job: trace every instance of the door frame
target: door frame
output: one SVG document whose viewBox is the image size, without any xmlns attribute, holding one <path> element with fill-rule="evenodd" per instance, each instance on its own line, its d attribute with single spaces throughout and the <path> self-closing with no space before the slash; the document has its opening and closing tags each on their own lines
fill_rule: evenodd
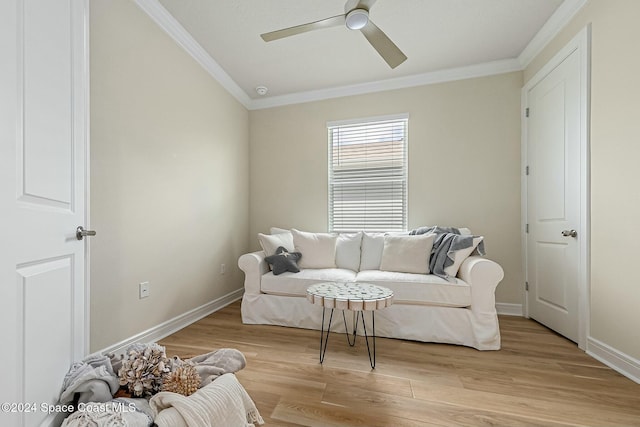
<svg viewBox="0 0 640 427">
<path fill-rule="evenodd" d="M 77 77 L 74 81 L 73 89 L 76 97 L 77 117 L 76 131 L 80 134 L 79 138 L 84 147 L 84 202 L 85 228 L 91 230 L 90 201 L 90 105 L 90 0 L 77 0 L 73 10 L 76 24 L 74 28 L 76 33 L 73 39 L 74 54 L 78 57 L 76 73 Z M 84 247 L 84 303 L 83 318 L 84 324 L 82 352 L 84 357 L 90 354 L 90 338 L 91 326 L 90 309 L 91 305 L 90 292 L 90 257 L 91 239 L 86 237 Z"/>
<path fill-rule="evenodd" d="M 577 51 L 580 56 L 580 160 L 580 223 L 578 227 L 579 237 L 578 241 L 580 263 L 579 267 L 578 290 L 579 295 L 578 308 L 578 325 L 579 330 L 578 347 L 585 351 L 589 334 L 590 318 L 590 76 L 591 24 L 584 28 L 546 64 L 523 86 L 521 94 L 521 222 L 522 261 L 525 281 L 528 281 L 528 264 L 527 241 L 528 235 L 526 231 L 528 206 L 527 199 L 528 188 L 527 183 L 526 168 L 528 164 L 528 126 L 526 112 L 528 105 L 528 92 L 541 81 L 570 55 Z M 529 319 L 529 296 L 525 286 L 523 286 L 524 300 L 523 312 L 525 317 Z"/>
</svg>

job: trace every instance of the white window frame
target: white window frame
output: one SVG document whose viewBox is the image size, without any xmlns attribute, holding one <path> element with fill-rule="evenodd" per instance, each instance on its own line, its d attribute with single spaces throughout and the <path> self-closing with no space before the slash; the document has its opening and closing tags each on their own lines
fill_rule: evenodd
<svg viewBox="0 0 640 427">
<path fill-rule="evenodd" d="M 328 208 L 329 232 L 342 232 L 357 231 L 361 230 L 374 232 L 387 231 L 406 231 L 408 222 L 408 124 L 409 114 L 398 114 L 357 119 L 327 122 L 328 146 Z M 401 168 L 401 174 L 388 179 L 388 182 L 394 181 L 401 183 L 401 224 L 397 223 L 397 217 L 394 225 L 391 220 L 394 215 L 389 217 L 390 221 L 384 225 L 380 225 L 379 220 L 380 217 L 372 221 L 368 221 L 363 217 L 360 226 L 351 227 L 345 225 L 345 220 L 341 221 L 335 221 L 334 214 L 334 208 L 335 204 L 334 195 L 334 172 L 333 133 L 335 129 L 352 127 L 361 125 L 382 124 L 386 122 L 404 122 L 404 141 L 402 149 Z M 381 176 L 378 178 L 385 181 L 385 177 Z M 339 222 L 343 225 L 335 224 Z M 385 171 L 381 171 L 383 175 Z"/>
</svg>

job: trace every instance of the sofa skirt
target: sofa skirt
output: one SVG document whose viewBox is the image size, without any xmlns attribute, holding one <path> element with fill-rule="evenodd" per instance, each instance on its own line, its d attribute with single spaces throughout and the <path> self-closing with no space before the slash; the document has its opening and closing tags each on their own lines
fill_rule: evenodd
<svg viewBox="0 0 640 427">
<path fill-rule="evenodd" d="M 443 343 L 468 346 L 481 350 L 499 350 L 501 345 L 497 313 L 479 313 L 466 308 L 404 304 L 395 304 L 389 307 L 375 311 L 375 320 L 376 336 L 428 342 Z M 262 294 L 244 294 L 241 308 L 243 324 L 262 324 L 320 330 L 324 308 L 313 304 L 303 297 Z M 345 332 L 344 323 L 340 313 L 334 313 L 331 332 Z M 359 325 L 358 334 L 363 335 L 362 325 Z M 371 316 L 367 311 L 365 317 L 368 323 Z M 346 320 L 351 326 L 351 318 L 349 313 Z"/>
</svg>

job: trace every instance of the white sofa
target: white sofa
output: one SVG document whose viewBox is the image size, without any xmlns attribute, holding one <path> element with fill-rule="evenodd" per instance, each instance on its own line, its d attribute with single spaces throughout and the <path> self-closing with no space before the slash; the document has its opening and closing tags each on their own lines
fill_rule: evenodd
<svg viewBox="0 0 640 427">
<path fill-rule="evenodd" d="M 500 346 L 500 334 L 494 296 L 495 288 L 504 276 L 502 268 L 495 262 L 480 256 L 472 255 L 463 260 L 456 275 L 448 280 L 431 274 L 421 274 L 379 270 L 382 259 L 381 235 L 360 232 L 361 241 L 356 245 L 351 235 L 341 235 L 336 242 L 335 266 L 331 268 L 303 268 L 297 273 L 289 272 L 274 276 L 265 260 L 265 250 L 242 255 L 238 261 L 239 268 L 245 273 L 245 289 L 241 308 L 243 324 L 266 324 L 320 330 L 323 308 L 312 304 L 306 298 L 306 288 L 312 284 L 322 282 L 356 282 L 377 284 L 391 289 L 394 293 L 394 302 L 392 306 L 375 312 L 376 336 L 422 341 L 463 345 L 482 350 L 498 350 Z M 330 329 L 336 332 L 345 332 L 343 323 L 339 316 Z M 307 266 L 313 253 L 306 252 L 301 261 L 307 256 Z M 276 234 L 287 230 L 275 229 Z"/>
</svg>

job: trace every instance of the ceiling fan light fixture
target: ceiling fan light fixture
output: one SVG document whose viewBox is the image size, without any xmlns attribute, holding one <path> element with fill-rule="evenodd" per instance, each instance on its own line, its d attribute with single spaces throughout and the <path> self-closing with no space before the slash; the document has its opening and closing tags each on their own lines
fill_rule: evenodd
<svg viewBox="0 0 640 427">
<path fill-rule="evenodd" d="M 308 23 L 285 28 L 267 33 L 261 34 L 262 39 L 267 42 L 297 35 L 303 33 L 328 28 L 345 26 L 351 30 L 358 30 L 389 66 L 392 70 L 407 60 L 407 56 L 402 52 L 388 36 L 369 19 L 369 12 L 371 8 L 376 2 L 376 0 L 347 0 L 344 7 L 345 14 L 338 15 Z"/>
<path fill-rule="evenodd" d="M 369 15 L 367 10 L 363 9 L 354 9 L 347 14 L 345 20 L 347 28 L 354 30 L 359 30 L 366 26 L 369 20 Z"/>
</svg>

